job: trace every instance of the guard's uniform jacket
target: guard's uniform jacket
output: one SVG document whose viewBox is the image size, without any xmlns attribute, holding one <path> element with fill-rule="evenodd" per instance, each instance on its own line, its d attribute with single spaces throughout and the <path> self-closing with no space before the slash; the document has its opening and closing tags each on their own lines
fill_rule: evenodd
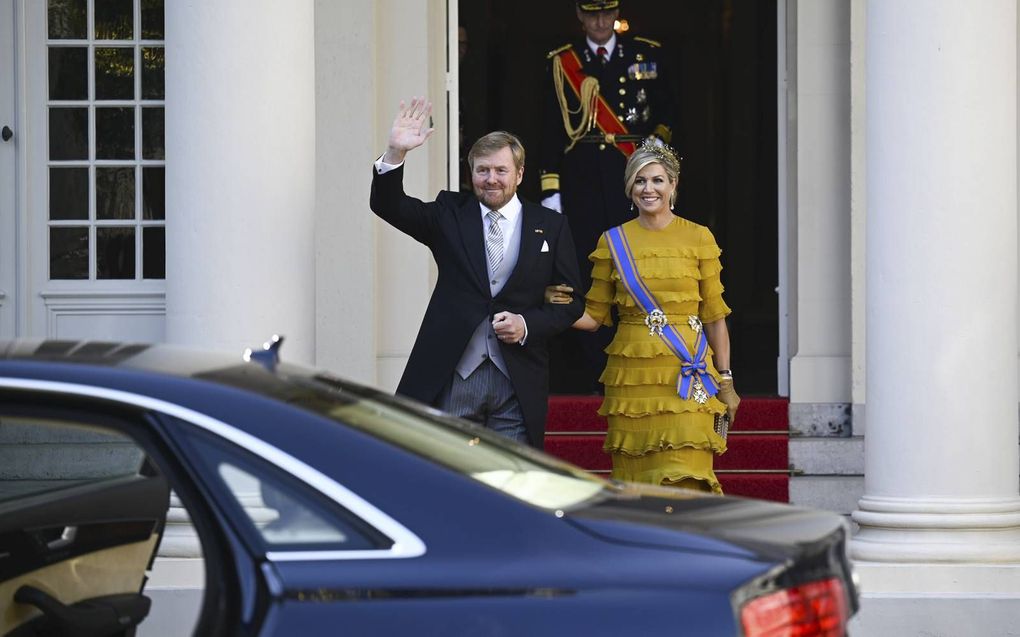
<svg viewBox="0 0 1020 637">
<path fill-rule="evenodd" d="M 594 250 L 601 233 L 636 216 L 624 191 L 624 172 L 627 158 L 646 137 L 653 135 L 674 146 L 675 102 L 662 68 L 659 44 L 651 40 L 617 34 L 615 47 L 606 63 L 601 62 L 588 46 L 584 38 L 548 53 L 548 85 L 539 160 L 543 198 L 559 191 L 563 212 L 567 215 L 576 248 L 582 295 L 591 286 L 589 254 Z M 591 333 L 568 330 L 555 342 L 551 365 L 554 391 L 569 393 L 588 393 L 599 390 L 598 377 L 607 360 L 603 350 L 614 334 L 610 327 Z"/>
<path fill-rule="evenodd" d="M 672 143 L 676 107 L 670 88 L 663 77 L 659 43 L 643 38 L 617 35 L 616 45 L 608 61 L 602 63 L 583 39 L 549 52 L 549 87 L 544 117 L 540 167 L 543 197 L 560 191 L 563 212 L 568 215 L 581 267 L 581 275 L 586 292 L 589 283 L 590 265 L 587 258 L 603 231 L 633 218 L 630 201 L 624 193 L 623 175 L 627 158 L 645 137 L 653 134 L 667 143 Z M 594 78 L 598 84 L 598 107 L 584 108 L 581 98 L 595 87 L 583 78 Z M 564 123 L 564 105 L 566 109 L 571 132 Z"/>
</svg>

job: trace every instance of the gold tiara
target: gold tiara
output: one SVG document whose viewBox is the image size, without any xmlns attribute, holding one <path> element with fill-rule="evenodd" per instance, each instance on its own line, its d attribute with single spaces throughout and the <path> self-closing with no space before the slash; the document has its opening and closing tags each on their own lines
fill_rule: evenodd
<svg viewBox="0 0 1020 637">
<path fill-rule="evenodd" d="M 680 165 L 680 161 L 676 152 L 673 148 L 656 138 L 648 137 L 639 145 L 639 150 L 655 155 L 659 160 L 673 168 L 675 172 L 679 173 Z"/>
</svg>

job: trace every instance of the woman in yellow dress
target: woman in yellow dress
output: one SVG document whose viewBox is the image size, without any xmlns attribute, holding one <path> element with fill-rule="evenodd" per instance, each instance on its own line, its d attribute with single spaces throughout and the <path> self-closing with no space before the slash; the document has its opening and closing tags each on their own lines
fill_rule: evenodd
<svg viewBox="0 0 1020 637">
<path fill-rule="evenodd" d="M 606 393 L 598 414 L 608 417 L 608 430 L 603 449 L 612 455 L 612 477 L 622 480 L 667 485 L 722 493 L 713 469 L 714 455 L 726 451 L 725 431 L 717 431 L 717 417 L 734 418 L 740 400 L 733 388 L 728 330 L 724 319 L 731 311 L 722 298 L 720 251 L 709 229 L 673 214 L 680 166 L 676 155 L 667 147 L 646 143 L 630 156 L 625 172 L 625 188 L 639 216 L 604 234 L 589 259 L 593 262 L 591 287 L 586 296 L 586 312 L 572 327 L 595 332 L 602 325 L 612 325 L 612 306 L 618 309 L 618 325 L 615 337 L 607 349 L 608 363 L 600 378 Z M 572 288 L 554 285 L 546 291 L 549 302 L 568 302 Z"/>
</svg>

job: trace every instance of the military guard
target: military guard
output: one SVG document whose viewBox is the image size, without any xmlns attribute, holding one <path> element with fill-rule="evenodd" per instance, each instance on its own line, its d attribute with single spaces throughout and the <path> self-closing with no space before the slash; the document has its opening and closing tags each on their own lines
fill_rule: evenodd
<svg viewBox="0 0 1020 637">
<path fill-rule="evenodd" d="M 575 243 L 584 292 L 590 285 L 590 264 L 587 259 L 603 232 L 636 216 L 624 192 L 623 175 L 627 159 L 643 140 L 651 136 L 671 145 L 675 118 L 675 104 L 669 84 L 663 74 L 660 44 L 649 39 L 615 33 L 614 26 L 619 14 L 619 0 L 577 0 L 576 12 L 585 36 L 548 53 L 549 87 L 544 115 L 542 145 L 539 156 L 543 205 L 567 214 Z M 554 354 L 553 389 L 562 393 L 588 393 L 599 389 L 597 378 L 605 363 L 605 354 L 601 351 L 613 335 L 604 328 L 594 335 L 571 330 L 561 336 L 561 348 Z"/>
</svg>

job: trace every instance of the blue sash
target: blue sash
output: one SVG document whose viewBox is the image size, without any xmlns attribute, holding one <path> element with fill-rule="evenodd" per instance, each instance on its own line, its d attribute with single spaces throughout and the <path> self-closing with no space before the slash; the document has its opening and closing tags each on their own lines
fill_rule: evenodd
<svg viewBox="0 0 1020 637">
<path fill-rule="evenodd" d="M 693 398 L 702 404 L 719 391 L 718 385 L 707 369 L 706 361 L 708 345 L 703 329 L 697 329 L 695 348 L 696 354 L 692 356 L 683 338 L 673 325 L 668 324 L 664 313 L 638 273 L 629 244 L 621 225 L 605 231 L 605 236 L 616 268 L 620 274 L 624 285 L 632 297 L 647 314 L 646 323 L 651 328 L 650 332 L 658 334 L 669 350 L 681 360 L 681 368 L 677 382 L 677 392 L 680 397 L 687 399 Z"/>
</svg>

